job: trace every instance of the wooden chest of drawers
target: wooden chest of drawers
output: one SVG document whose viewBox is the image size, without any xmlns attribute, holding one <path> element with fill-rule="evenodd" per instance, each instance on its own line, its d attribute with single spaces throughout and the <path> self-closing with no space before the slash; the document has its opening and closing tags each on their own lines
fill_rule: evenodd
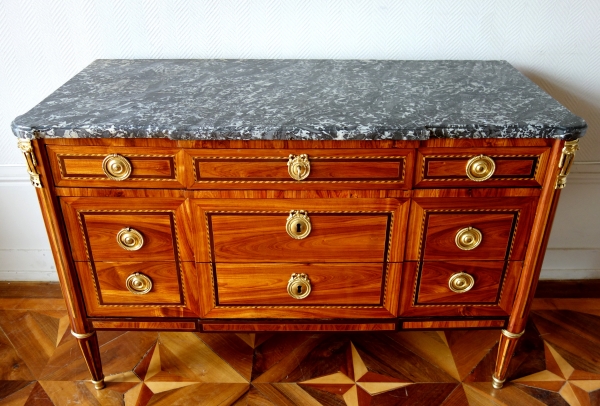
<svg viewBox="0 0 600 406">
<path fill-rule="evenodd" d="M 523 331 L 538 278 L 558 197 L 578 144 L 559 138 L 450 138 L 343 140 L 204 140 L 46 137 L 19 141 L 39 196 L 74 331 L 98 389 L 104 385 L 95 330 L 114 329 L 201 331 L 363 331 L 456 328 L 494 328 L 503 329 L 493 385 L 501 388 L 515 343 Z"/>
</svg>

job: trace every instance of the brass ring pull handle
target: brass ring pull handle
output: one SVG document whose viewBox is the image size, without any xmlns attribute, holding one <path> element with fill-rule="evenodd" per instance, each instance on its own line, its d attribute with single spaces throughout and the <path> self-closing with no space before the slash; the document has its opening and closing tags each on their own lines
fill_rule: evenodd
<svg viewBox="0 0 600 406">
<path fill-rule="evenodd" d="M 144 243 L 143 235 L 138 231 L 131 228 L 127 227 L 120 230 L 117 234 L 117 242 L 121 248 L 130 251 L 135 251 L 141 249 Z"/>
<path fill-rule="evenodd" d="M 141 273 L 135 273 L 131 274 L 126 281 L 126 287 L 131 293 L 140 295 L 147 294 L 151 290 L 153 285 L 151 279 L 147 276 Z"/>
<path fill-rule="evenodd" d="M 110 179 L 117 181 L 122 181 L 127 179 L 131 175 L 132 169 L 131 163 L 124 157 L 120 155 L 116 154 L 111 154 L 106 156 L 102 164 L 103 170 L 106 176 Z"/>
<path fill-rule="evenodd" d="M 311 230 L 311 222 L 307 212 L 303 210 L 291 210 L 286 223 L 286 231 L 292 238 L 297 239 L 304 239 L 310 234 Z"/>
<path fill-rule="evenodd" d="M 293 273 L 288 283 L 287 289 L 288 293 L 292 298 L 299 299 L 304 299 L 310 294 L 311 290 L 311 285 L 308 275 L 302 273 L 300 274 Z"/>
<path fill-rule="evenodd" d="M 466 174 L 471 180 L 479 182 L 484 181 L 488 179 L 494 174 L 495 168 L 495 163 L 492 158 L 484 155 L 480 155 L 470 159 L 467 163 L 466 168 Z"/>
<path fill-rule="evenodd" d="M 474 278 L 470 275 L 464 272 L 460 272 L 452 275 L 449 280 L 448 285 L 450 289 L 454 292 L 459 293 L 464 293 L 472 289 L 474 285 Z"/>
<path fill-rule="evenodd" d="M 468 227 L 462 229 L 458 231 L 455 238 L 455 242 L 458 248 L 462 250 L 471 250 L 479 246 L 482 241 L 483 236 L 481 232 L 477 229 L 472 227 Z"/>
<path fill-rule="evenodd" d="M 288 163 L 288 172 L 290 176 L 294 179 L 298 181 L 305 179 L 309 176 L 310 172 L 310 164 L 307 154 L 302 154 L 297 156 L 290 153 Z"/>
</svg>

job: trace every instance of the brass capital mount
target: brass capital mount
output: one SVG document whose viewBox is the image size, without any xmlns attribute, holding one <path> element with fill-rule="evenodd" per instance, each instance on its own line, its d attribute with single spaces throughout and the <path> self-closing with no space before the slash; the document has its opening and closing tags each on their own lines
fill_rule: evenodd
<svg viewBox="0 0 600 406">
<path fill-rule="evenodd" d="M 33 152 L 33 147 L 30 139 L 18 139 L 18 146 L 25 158 L 27 165 L 27 169 L 30 179 L 32 185 L 37 188 L 42 188 L 40 177 L 40 175 L 36 168 L 37 166 L 37 162 L 35 156 Z"/>
<path fill-rule="evenodd" d="M 557 179 L 555 189 L 563 189 L 566 185 L 567 177 L 570 172 L 576 153 L 579 149 L 579 140 L 574 140 L 572 141 L 566 141 L 562 151 L 562 155 L 558 166 L 560 169 Z"/>
</svg>

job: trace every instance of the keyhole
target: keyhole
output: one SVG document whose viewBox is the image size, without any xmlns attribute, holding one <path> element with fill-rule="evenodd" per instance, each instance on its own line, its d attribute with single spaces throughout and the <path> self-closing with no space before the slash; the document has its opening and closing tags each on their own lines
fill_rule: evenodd
<svg viewBox="0 0 600 406">
<path fill-rule="evenodd" d="M 300 284 L 297 288 L 297 293 L 300 294 L 302 293 L 302 287 Z"/>
<path fill-rule="evenodd" d="M 302 227 L 300 223 L 299 222 L 296 226 L 296 231 L 297 233 L 301 233 L 302 231 Z"/>
</svg>

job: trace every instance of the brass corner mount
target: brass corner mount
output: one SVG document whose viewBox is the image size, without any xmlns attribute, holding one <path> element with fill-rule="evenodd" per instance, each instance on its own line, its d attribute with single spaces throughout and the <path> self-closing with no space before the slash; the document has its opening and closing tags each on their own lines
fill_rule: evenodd
<svg viewBox="0 0 600 406">
<path fill-rule="evenodd" d="M 36 169 L 37 165 L 37 161 L 33 152 L 33 147 L 30 139 L 18 139 L 18 146 L 25 158 L 27 163 L 27 170 L 29 174 L 31 183 L 34 187 L 38 188 L 42 188 L 40 177 L 40 175 Z"/>
<path fill-rule="evenodd" d="M 577 150 L 579 150 L 579 140 L 574 140 L 572 141 L 566 141 L 562 151 L 562 155 L 558 166 L 560 169 L 556 182 L 555 189 L 563 189 L 566 185 L 567 177 L 571 169 Z"/>
</svg>

